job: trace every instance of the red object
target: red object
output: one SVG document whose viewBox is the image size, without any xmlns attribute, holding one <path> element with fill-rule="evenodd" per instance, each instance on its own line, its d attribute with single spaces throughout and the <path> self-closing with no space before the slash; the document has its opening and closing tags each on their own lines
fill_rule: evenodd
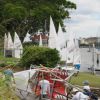
<svg viewBox="0 0 100 100">
<path fill-rule="evenodd" d="M 49 72 L 47 69 L 43 68 L 41 68 L 38 73 L 37 78 L 36 78 L 38 81 L 39 82 L 41 79 L 42 81 L 42 76 L 47 80 L 50 82 L 50 88 L 52 92 L 53 93 L 47 95 L 53 99 L 51 100 L 57 100 L 57 95 L 59 98 L 59 95 L 63 97 L 63 96 L 67 97 L 67 94 L 65 88 L 66 90 L 64 83 L 64 82 L 52 80 L 54 79 L 58 79 L 61 78 L 59 79 L 63 79 L 63 80 L 67 78 L 68 76 L 67 72 L 65 71 L 67 70 L 62 70 L 54 69 L 56 70 L 49 69 Z M 35 90 L 33 89 L 35 91 L 36 95 L 40 95 L 40 87 L 38 85 L 38 82 L 37 84 L 35 87 Z M 58 99 L 61 100 L 65 100 L 63 99 Z M 56 77 L 60 77 L 58 78 Z"/>
</svg>

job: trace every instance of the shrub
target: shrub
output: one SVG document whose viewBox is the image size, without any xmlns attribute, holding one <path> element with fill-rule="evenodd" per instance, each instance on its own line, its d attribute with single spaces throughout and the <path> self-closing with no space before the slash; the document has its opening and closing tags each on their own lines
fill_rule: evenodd
<svg viewBox="0 0 100 100">
<path fill-rule="evenodd" d="M 12 67 L 16 66 L 17 62 L 9 61 L 8 62 L 7 60 L 6 65 L 10 66 L 14 66 Z"/>
<path fill-rule="evenodd" d="M 36 45 L 39 45 L 33 42 L 25 42 L 24 44 L 23 42 L 23 47 L 24 47 Z"/>
<path fill-rule="evenodd" d="M 57 63 L 58 63 L 60 59 L 58 51 L 56 49 L 52 49 L 44 47 L 31 46 L 27 46 L 26 48 L 25 46 L 24 52 L 20 61 L 20 64 L 24 67 L 29 67 L 31 63 L 32 64 L 38 65 L 42 64 L 46 66 L 47 67 L 55 67 Z"/>
<path fill-rule="evenodd" d="M 8 65 L 5 63 L 0 63 L 0 67 L 4 67 Z"/>
<path fill-rule="evenodd" d="M 62 66 L 66 65 L 66 61 L 61 61 L 58 63 Z"/>
</svg>

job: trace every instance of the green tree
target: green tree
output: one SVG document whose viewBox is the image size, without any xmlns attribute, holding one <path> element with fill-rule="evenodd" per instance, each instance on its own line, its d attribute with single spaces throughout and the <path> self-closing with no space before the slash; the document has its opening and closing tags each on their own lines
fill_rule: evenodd
<svg viewBox="0 0 100 100">
<path fill-rule="evenodd" d="M 55 67 L 57 63 L 58 63 L 60 59 L 58 51 L 55 49 L 46 48 L 42 47 L 32 46 L 28 46 L 27 48 L 27 45 L 25 49 L 24 50 L 24 54 L 23 52 L 22 58 L 20 62 L 20 64 L 24 67 L 28 67 L 29 68 L 31 64 L 35 64 L 38 65 L 42 64 L 46 66 L 47 67 Z"/>
<path fill-rule="evenodd" d="M 17 31 L 21 37 L 25 36 L 26 32 L 29 30 L 30 33 L 33 33 L 40 29 L 44 29 L 42 30 L 45 31 L 45 28 L 44 25 L 46 21 L 46 28 L 48 32 L 49 28 L 49 24 L 50 14 L 53 18 L 54 22 L 56 26 L 56 30 L 58 27 L 58 23 L 61 23 L 62 27 L 63 25 L 63 20 L 66 18 L 70 18 L 69 13 L 69 9 L 76 9 L 76 5 L 70 1 L 66 0 L 0 0 L 0 26 L 4 27 L 5 29 L 6 30 L 12 32 L 10 33 L 14 33 L 14 31 Z"/>
</svg>

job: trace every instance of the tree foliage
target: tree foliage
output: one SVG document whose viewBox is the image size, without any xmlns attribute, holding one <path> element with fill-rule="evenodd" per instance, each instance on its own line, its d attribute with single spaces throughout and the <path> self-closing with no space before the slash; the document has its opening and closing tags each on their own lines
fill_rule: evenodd
<svg viewBox="0 0 100 100">
<path fill-rule="evenodd" d="M 45 30 L 44 25 L 46 21 L 46 29 L 49 30 L 49 22 L 50 14 L 53 18 L 57 29 L 58 25 L 58 23 L 61 23 L 63 26 L 63 21 L 65 18 L 69 18 L 69 9 L 76 9 L 76 5 L 70 1 L 66 0 L 0 0 L 0 26 L 2 26 L 1 30 L 0 28 L 1 35 L 3 28 L 5 28 L 3 33 L 5 33 L 7 31 L 13 32 L 16 31 L 18 32 L 20 36 L 25 36 L 26 32 L 29 30 L 30 33 L 34 33 L 35 32 L 39 29 L 43 29 L 43 31 Z"/>
<path fill-rule="evenodd" d="M 31 64 L 35 65 L 33 64 L 38 65 L 42 64 L 45 65 L 47 67 L 55 67 L 57 63 L 58 63 L 60 59 L 58 51 L 55 49 L 46 48 L 42 47 L 32 46 L 27 46 L 29 47 L 26 46 L 25 50 L 24 48 L 24 53 L 23 54 L 20 62 L 23 67 L 28 67 L 29 68 Z"/>
</svg>

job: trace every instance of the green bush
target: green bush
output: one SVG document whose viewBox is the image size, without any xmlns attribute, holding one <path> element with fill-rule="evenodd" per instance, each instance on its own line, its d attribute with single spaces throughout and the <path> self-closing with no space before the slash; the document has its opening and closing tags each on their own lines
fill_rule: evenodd
<svg viewBox="0 0 100 100">
<path fill-rule="evenodd" d="M 0 62 L 0 67 L 12 66 L 13 67 L 17 65 L 18 63 L 19 62 L 9 61 L 3 61 L 5 62 Z"/>
<path fill-rule="evenodd" d="M 37 65 L 42 64 L 46 66 L 47 67 L 55 67 L 57 63 L 58 63 L 60 59 L 58 51 L 56 49 L 52 49 L 44 47 L 31 46 L 27 46 L 26 48 L 25 46 L 24 52 L 20 61 L 20 64 L 24 67 L 30 67 L 30 64 L 34 64 Z"/>
<path fill-rule="evenodd" d="M 4 67 L 8 65 L 5 63 L 0 63 L 0 67 Z"/>
<path fill-rule="evenodd" d="M 58 63 L 62 66 L 66 65 L 66 61 L 61 61 Z"/>
<path fill-rule="evenodd" d="M 10 66 L 14 66 L 12 67 L 16 66 L 17 62 L 9 61 L 8 62 L 7 60 L 6 65 Z"/>
<path fill-rule="evenodd" d="M 25 42 L 24 44 L 23 42 L 23 47 L 32 46 L 37 45 L 39 45 L 33 42 Z"/>
</svg>

